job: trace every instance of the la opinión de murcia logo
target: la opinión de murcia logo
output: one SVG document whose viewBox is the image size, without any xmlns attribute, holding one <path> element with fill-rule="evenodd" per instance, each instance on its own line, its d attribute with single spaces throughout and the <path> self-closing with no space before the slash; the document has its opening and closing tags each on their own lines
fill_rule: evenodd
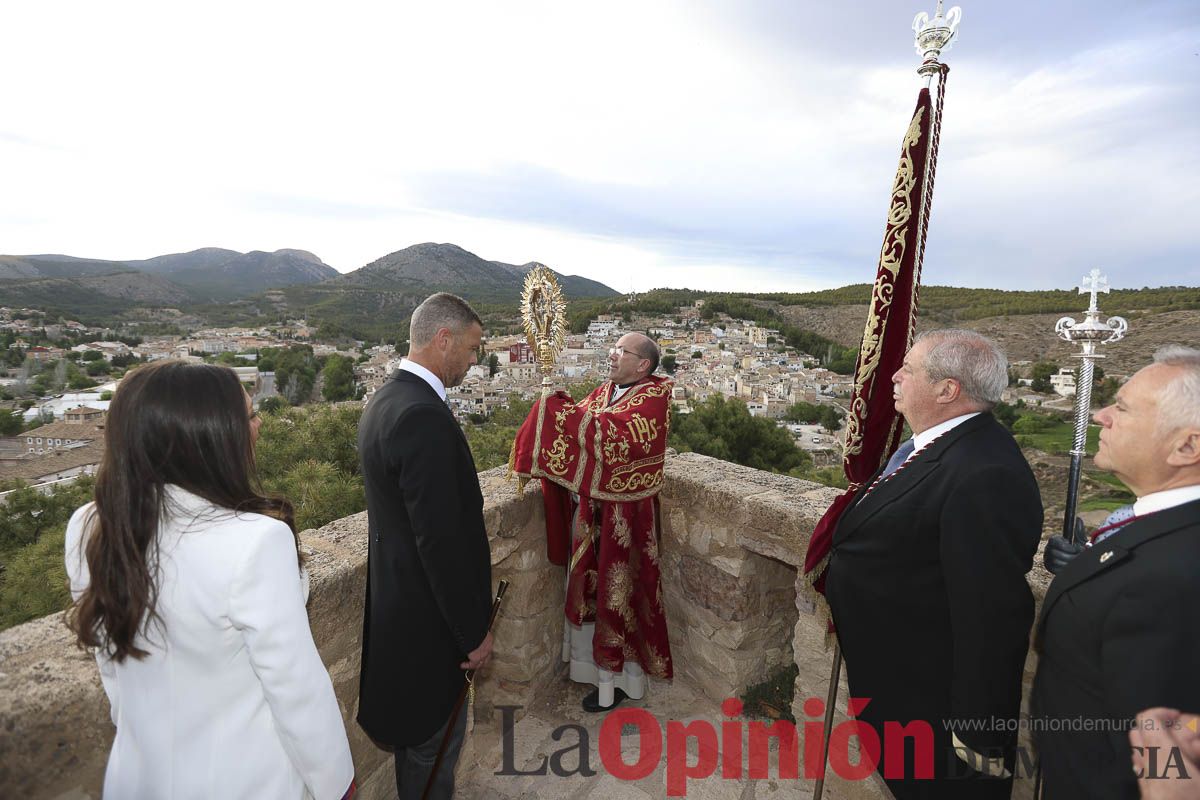
<svg viewBox="0 0 1200 800">
<path fill-rule="evenodd" d="M 721 704 L 722 713 L 729 719 L 716 724 L 707 720 L 662 722 L 647 710 L 635 707 L 615 709 L 606 715 L 599 729 L 597 753 L 601 769 L 619 780 L 636 781 L 649 777 L 666 758 L 666 788 L 668 797 L 687 797 L 688 781 L 712 778 L 763 780 L 771 778 L 771 745 L 776 742 L 778 751 L 774 777 L 778 780 L 793 780 L 825 777 L 823 722 L 825 702 L 815 697 L 803 702 L 803 711 L 810 719 L 802 722 L 742 720 L 743 703 L 731 697 Z M 829 738 L 828 765 L 837 776 L 848 781 L 864 780 L 879 768 L 881 750 L 887 751 L 880 772 L 887 779 L 905 778 L 903 758 L 906 740 L 913 741 L 915 779 L 932 779 L 935 773 L 934 731 L 928 721 L 884 722 L 882 735 L 869 724 L 851 718 L 833 726 Z M 564 745 L 525 770 L 517 766 L 514 736 L 515 716 L 522 706 L 496 706 L 501 713 L 502 765 L 496 776 L 595 776 L 589 730 L 578 724 L 565 724 L 553 730 L 551 739 Z M 1145 767 L 1139 778 L 1190 778 L 1180 749 L 1141 748 Z M 968 777 L 965 766 L 982 772 L 985 760 L 1003 757 L 1001 752 L 978 752 L 956 746 L 948 752 L 948 779 Z M 1018 746 L 1012 771 L 1015 777 L 1034 777 L 1037 759 L 1025 746 Z M 962 729 L 1014 730 L 1033 726 L 1026 720 L 989 720 Z M 1095 731 L 1111 720 L 1065 720 L 1060 727 Z M 628 727 L 636 732 L 637 748 L 624 753 L 622 737 Z M 850 698 L 848 711 L 856 717 L 868 706 L 870 699 Z M 857 740 L 857 760 L 852 760 L 851 740 Z M 689 745 L 693 745 L 694 757 L 689 758 Z"/>
</svg>

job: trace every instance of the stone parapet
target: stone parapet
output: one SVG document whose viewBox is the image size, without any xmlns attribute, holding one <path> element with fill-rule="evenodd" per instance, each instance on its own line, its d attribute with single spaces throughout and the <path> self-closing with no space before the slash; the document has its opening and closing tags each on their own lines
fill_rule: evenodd
<svg viewBox="0 0 1200 800">
<path fill-rule="evenodd" d="M 799 480 L 754 470 L 696 454 L 669 457 L 662 499 L 662 563 L 665 600 L 677 680 L 695 687 L 713 707 L 793 661 L 799 666 L 793 712 L 804 723 L 804 699 L 825 697 L 831 656 L 824 648 L 824 622 L 807 599 L 798 572 L 813 527 L 838 491 Z M 75 648 L 59 614 L 0 633 L 0 796 L 73 800 L 98 797 L 113 730 L 93 658 Z M 498 704 L 530 708 L 551 682 L 566 680 L 560 659 L 564 572 L 547 561 L 541 497 L 536 482 L 520 496 L 498 468 L 481 474 L 494 577 L 511 581 L 496 631 L 496 656 L 478 679 L 473 719 L 479 724 L 494 720 Z M 390 755 L 372 745 L 355 723 L 367 536 L 366 514 L 358 514 L 301 534 L 312 582 L 308 612 L 316 643 L 330 672 L 349 735 L 363 800 L 387 797 L 394 792 Z M 831 797 L 874 798 L 886 796 L 872 780 L 848 784 L 831 777 Z M 1037 569 L 1031 578 L 1039 601 L 1047 578 Z M 845 720 L 844 681 L 837 721 Z M 462 764 L 473 763 L 470 740 Z M 1031 654 L 1025 679 L 1030 680 L 1035 662 Z M 1015 798 L 1028 795 L 1019 783 Z"/>
<path fill-rule="evenodd" d="M 798 549 L 823 510 L 824 497 L 830 490 L 807 482 L 753 469 L 688 452 L 669 459 L 662 497 L 663 544 L 661 549 L 664 587 L 676 674 L 693 683 L 716 704 L 743 691 L 793 660 L 792 639 L 797 619 L 794 597 L 796 564 L 803 559 L 803 549 Z"/>
</svg>

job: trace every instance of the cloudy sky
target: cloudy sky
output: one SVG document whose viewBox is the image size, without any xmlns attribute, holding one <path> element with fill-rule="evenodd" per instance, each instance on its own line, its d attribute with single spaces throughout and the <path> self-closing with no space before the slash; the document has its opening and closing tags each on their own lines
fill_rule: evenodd
<svg viewBox="0 0 1200 800">
<path fill-rule="evenodd" d="M 872 280 L 900 141 L 920 85 L 910 25 L 916 11 L 933 12 L 936 0 L 669 0 L 415 2 L 60 2 L 5 3 L 5 77 L 0 92 L 0 251 L 131 259 L 212 246 L 242 250 L 307 249 L 344 273 L 415 242 L 453 242 L 485 258 L 517 263 L 535 260 L 627 290 L 662 286 L 757 291 L 823 288 Z M 1194 0 L 964 0 L 960 39 L 945 59 L 951 65 L 938 178 L 924 276 L 926 283 L 1018 289 L 1069 287 L 1096 266 L 1117 286 L 1200 285 L 1200 4 Z"/>
</svg>

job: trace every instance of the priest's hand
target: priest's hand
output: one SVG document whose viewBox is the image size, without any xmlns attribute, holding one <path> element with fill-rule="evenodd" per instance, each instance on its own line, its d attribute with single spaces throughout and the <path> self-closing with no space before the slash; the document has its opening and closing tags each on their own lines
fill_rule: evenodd
<svg viewBox="0 0 1200 800">
<path fill-rule="evenodd" d="M 1047 542 L 1043 555 L 1043 562 L 1046 570 L 1052 574 L 1058 573 L 1084 550 L 1084 546 L 1080 543 L 1086 539 L 1082 520 L 1076 516 L 1074 541 L 1069 541 L 1061 535 L 1052 536 Z"/>
<path fill-rule="evenodd" d="M 491 656 L 493 648 L 493 637 L 490 631 L 488 632 L 481 644 L 467 655 L 467 660 L 461 663 L 460 668 L 465 669 L 478 670 L 487 663 Z"/>
</svg>

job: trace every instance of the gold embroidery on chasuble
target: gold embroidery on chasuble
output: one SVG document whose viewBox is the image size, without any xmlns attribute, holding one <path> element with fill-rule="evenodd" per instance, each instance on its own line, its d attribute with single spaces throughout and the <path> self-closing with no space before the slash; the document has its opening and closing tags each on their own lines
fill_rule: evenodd
<svg viewBox="0 0 1200 800">
<path fill-rule="evenodd" d="M 632 542 L 632 534 L 631 529 L 622 509 L 618 507 L 614 510 L 613 517 L 613 538 L 621 547 L 627 550 L 631 548 Z"/>
<path fill-rule="evenodd" d="M 636 412 L 631 415 L 630 419 L 626 424 L 635 441 L 642 446 L 644 452 L 649 453 L 652 448 L 654 441 L 658 438 L 657 419 L 648 419 Z"/>
<path fill-rule="evenodd" d="M 669 661 L 659 653 L 653 645 L 645 644 L 645 651 L 642 655 L 644 660 L 644 668 L 647 673 L 654 677 L 663 678 L 667 677 L 669 673 Z"/>
<path fill-rule="evenodd" d="M 605 463 L 611 466 L 628 463 L 630 446 L 629 441 L 622 437 L 620 431 L 610 418 L 607 422 L 603 449 Z"/>
<path fill-rule="evenodd" d="M 633 631 L 637 629 L 636 618 L 631 602 L 633 590 L 633 583 L 630 569 L 627 564 L 616 563 L 609 566 L 605 596 L 605 608 L 620 615 L 628 630 Z"/>
<path fill-rule="evenodd" d="M 596 636 L 601 646 L 611 648 L 619 648 L 623 651 L 626 645 L 624 634 L 616 630 L 602 619 L 597 619 L 596 624 Z"/>
<path fill-rule="evenodd" d="M 561 477 L 567 473 L 569 466 L 574 459 L 574 454 L 568 451 L 568 444 L 565 431 L 565 423 L 571 412 L 571 408 L 564 408 L 554 413 L 555 420 L 554 427 L 558 435 L 554 440 L 549 450 L 543 450 L 543 454 L 546 460 L 548 470 L 554 474 Z"/>
<path fill-rule="evenodd" d="M 643 550 L 647 558 L 653 565 L 657 566 L 659 562 L 659 555 L 657 545 L 656 538 L 653 534 L 647 538 Z"/>
</svg>

